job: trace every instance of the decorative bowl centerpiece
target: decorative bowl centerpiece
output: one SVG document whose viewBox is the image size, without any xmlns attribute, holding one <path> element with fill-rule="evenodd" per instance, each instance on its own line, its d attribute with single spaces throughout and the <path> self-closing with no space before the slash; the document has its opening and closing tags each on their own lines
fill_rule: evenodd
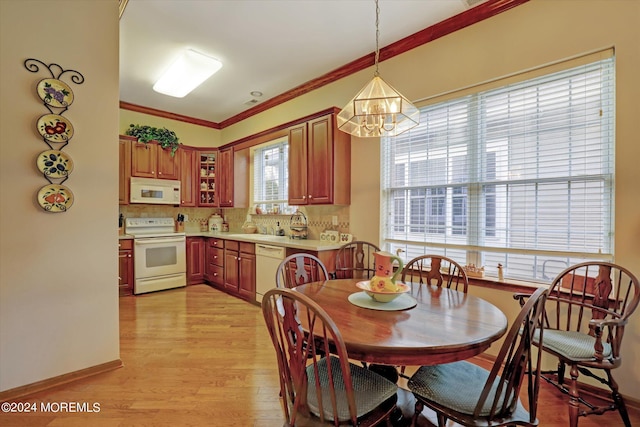
<svg viewBox="0 0 640 427">
<path fill-rule="evenodd" d="M 410 291 L 410 286 L 403 283 L 396 283 L 396 289 L 395 291 L 387 289 L 379 290 L 375 290 L 371 288 L 371 281 L 362 281 L 355 284 L 360 289 L 361 289 L 375 301 L 383 303 L 391 302 L 401 295 Z"/>
</svg>

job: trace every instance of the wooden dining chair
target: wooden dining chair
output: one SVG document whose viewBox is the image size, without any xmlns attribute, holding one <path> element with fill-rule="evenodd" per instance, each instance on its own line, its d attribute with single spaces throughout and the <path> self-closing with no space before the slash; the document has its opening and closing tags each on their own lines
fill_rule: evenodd
<svg viewBox="0 0 640 427">
<path fill-rule="evenodd" d="M 534 336 L 534 344 L 558 359 L 557 369 L 542 372 L 543 379 L 557 387 L 562 392 L 569 395 L 569 418 L 571 427 L 576 427 L 580 416 L 599 414 L 612 410 L 618 410 L 625 426 L 631 426 L 625 403 L 610 372 L 622 364 L 621 347 L 625 326 L 640 301 L 640 285 L 637 278 L 626 268 L 609 262 L 593 261 L 573 265 L 558 274 L 551 284 L 547 305 L 547 315 L 544 325 L 544 339 L 542 343 Z M 611 400 L 604 405 L 580 393 L 579 374 L 588 376 L 609 387 Z M 527 294 L 517 294 L 513 296 L 523 305 Z M 569 381 L 565 377 L 568 365 Z"/>
<path fill-rule="evenodd" d="M 451 288 L 467 294 L 468 288 L 468 279 L 466 273 L 461 265 L 452 259 L 444 256 L 436 255 L 422 255 L 412 259 L 405 264 L 401 277 L 402 282 L 410 281 L 411 283 L 428 284 L 433 286 Z"/>
<path fill-rule="evenodd" d="M 462 292 L 466 294 L 468 290 L 468 279 L 464 270 L 461 265 L 452 259 L 444 256 L 427 254 L 416 257 L 407 262 L 403 269 L 401 276 L 401 282 L 405 283 L 410 282 L 412 287 L 416 283 L 420 285 L 422 291 L 422 285 L 427 285 L 428 290 L 432 292 L 437 292 L 442 286 Z M 449 298 L 456 298 L 460 297 L 459 303 L 463 303 L 465 296 L 457 294 L 455 295 L 449 295 Z M 401 365 L 399 375 L 405 378 L 406 367 Z"/>
<path fill-rule="evenodd" d="M 415 411 L 412 426 L 416 422 L 425 405 L 437 412 L 438 427 L 444 427 L 448 418 L 464 426 L 538 426 L 536 413 L 540 379 L 541 351 L 532 345 L 533 337 L 537 334 L 544 319 L 545 306 L 548 290 L 540 287 L 530 297 L 521 310 L 508 332 L 498 355 L 490 371 L 466 361 L 461 361 L 438 365 L 420 367 L 407 383 L 416 399 Z M 528 412 L 522 404 L 519 397 L 525 377 L 527 381 Z M 540 332 L 538 337 L 541 341 L 544 334 Z"/>
<path fill-rule="evenodd" d="M 290 289 L 274 288 L 265 293 L 262 303 L 263 315 L 276 352 L 281 392 L 286 426 L 305 425 L 315 425 L 314 421 L 320 423 L 337 425 L 347 422 L 354 426 L 374 426 L 388 419 L 396 407 L 397 395 L 397 385 L 370 370 L 350 363 L 344 341 L 334 322 L 322 308 L 307 296 Z M 319 355 L 318 349 L 325 350 Z M 303 324 L 309 329 L 303 330 Z M 316 345 L 307 345 L 312 341 Z"/>
<path fill-rule="evenodd" d="M 344 245 L 337 251 L 335 263 L 336 267 L 335 275 L 337 279 L 352 278 L 356 278 L 365 280 L 369 279 L 375 275 L 375 266 L 373 253 L 381 250 L 375 244 L 364 241 L 353 241 Z"/>
<path fill-rule="evenodd" d="M 297 253 L 286 257 L 279 265 L 276 272 L 276 285 L 280 288 L 292 288 L 299 285 L 311 282 L 329 280 L 329 275 L 327 269 L 321 260 L 314 255 L 303 253 Z"/>
</svg>

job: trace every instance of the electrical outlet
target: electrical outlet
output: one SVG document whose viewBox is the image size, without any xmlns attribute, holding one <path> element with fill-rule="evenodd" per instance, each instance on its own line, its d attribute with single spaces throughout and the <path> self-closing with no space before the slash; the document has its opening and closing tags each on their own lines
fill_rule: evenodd
<svg viewBox="0 0 640 427">
<path fill-rule="evenodd" d="M 332 218 L 332 225 L 334 225 L 334 226 L 338 225 L 338 217 L 335 215 L 333 215 Z"/>
<path fill-rule="evenodd" d="M 186 213 L 184 216 L 184 222 L 187 222 L 188 220 L 188 216 Z"/>
</svg>

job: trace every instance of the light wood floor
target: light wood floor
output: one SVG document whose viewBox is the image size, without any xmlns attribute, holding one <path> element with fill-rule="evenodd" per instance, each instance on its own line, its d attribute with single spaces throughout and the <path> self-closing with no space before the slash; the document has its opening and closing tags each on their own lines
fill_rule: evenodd
<svg viewBox="0 0 640 427">
<path fill-rule="evenodd" d="M 99 413 L 49 413 L 0 414 L 0 426 L 28 426 L 94 427 L 133 426 L 188 426 L 263 427 L 282 426 L 283 420 L 280 404 L 275 356 L 258 306 L 244 302 L 204 285 L 131 297 L 120 298 L 120 316 L 121 358 L 125 364 L 123 368 L 14 400 L 32 404 L 74 402 L 99 404 Z M 546 427 L 566 426 L 568 422 L 565 398 L 545 383 L 540 396 L 539 425 Z M 580 427 L 622 425 L 618 414 L 611 412 L 601 416 L 593 416 L 580 419 Z M 631 408 L 632 422 L 640 426 L 640 411 Z M 421 418 L 421 425 L 431 425 L 425 418 Z M 473 359 L 482 365 L 487 361 Z"/>
</svg>

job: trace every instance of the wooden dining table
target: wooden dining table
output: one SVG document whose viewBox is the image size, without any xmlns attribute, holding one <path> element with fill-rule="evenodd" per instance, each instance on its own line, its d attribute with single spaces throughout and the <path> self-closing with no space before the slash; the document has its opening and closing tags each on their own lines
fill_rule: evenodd
<svg viewBox="0 0 640 427">
<path fill-rule="evenodd" d="M 295 287 L 295 291 L 305 294 L 321 306 L 335 322 L 343 338 L 350 358 L 374 364 L 404 366 L 432 365 L 446 363 L 470 358 L 485 351 L 506 332 L 508 323 L 505 314 L 495 306 L 481 298 L 450 289 L 418 284 L 411 284 L 410 296 L 415 299 L 415 307 L 399 310 L 385 310 L 361 307 L 350 302 L 349 295 L 362 291 L 356 285 L 359 279 L 338 279 L 310 283 Z"/>
</svg>

